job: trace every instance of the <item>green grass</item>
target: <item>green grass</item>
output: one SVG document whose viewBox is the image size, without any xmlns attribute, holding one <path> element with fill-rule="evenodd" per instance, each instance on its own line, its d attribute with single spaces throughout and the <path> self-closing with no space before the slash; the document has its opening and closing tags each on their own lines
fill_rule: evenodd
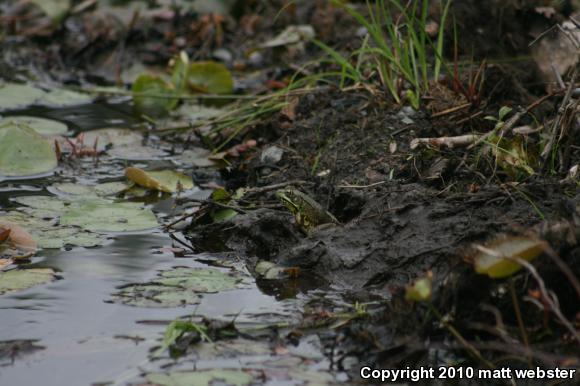
<svg viewBox="0 0 580 386">
<path fill-rule="evenodd" d="M 348 82 L 359 83 L 366 82 L 365 71 L 377 74 L 381 84 L 397 103 L 403 103 L 406 99 L 413 107 L 418 108 L 422 96 L 428 91 L 431 80 L 439 78 L 443 63 L 444 36 L 445 26 L 451 3 L 449 0 L 444 4 L 438 31 L 434 42 L 426 33 L 429 1 L 411 0 L 405 7 L 398 0 L 376 0 L 372 3 L 367 1 L 368 16 L 365 16 L 354 8 L 341 0 L 331 0 L 333 4 L 343 9 L 367 30 L 368 34 L 360 48 L 346 57 L 326 44 L 316 40 L 313 41 L 330 57 L 329 61 L 340 67 L 338 74 L 341 88 Z"/>
</svg>

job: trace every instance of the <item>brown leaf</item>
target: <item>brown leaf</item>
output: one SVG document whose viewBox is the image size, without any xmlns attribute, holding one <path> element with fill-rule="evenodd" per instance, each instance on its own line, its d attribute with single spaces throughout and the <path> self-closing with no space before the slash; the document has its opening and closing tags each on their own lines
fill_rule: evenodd
<svg viewBox="0 0 580 386">
<path fill-rule="evenodd" d="M 7 228 L 0 228 L 0 244 L 1 244 L 7 240 L 11 232 L 11 230 Z"/>
<path fill-rule="evenodd" d="M 37 251 L 37 243 L 27 231 L 17 224 L 9 221 L 0 220 L 0 229 L 2 229 L 1 234 L 4 235 L 8 230 L 8 235 L 2 244 L 3 247 L 8 247 L 8 250 L 3 250 L 3 255 L 7 255 L 8 257 L 15 258 L 29 257 Z"/>
</svg>

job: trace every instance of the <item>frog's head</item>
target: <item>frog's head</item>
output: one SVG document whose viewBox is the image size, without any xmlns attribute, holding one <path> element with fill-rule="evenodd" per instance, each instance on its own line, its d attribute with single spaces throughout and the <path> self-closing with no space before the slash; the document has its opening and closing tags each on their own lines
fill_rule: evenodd
<svg viewBox="0 0 580 386">
<path fill-rule="evenodd" d="M 287 188 L 289 189 L 278 190 L 275 195 L 292 213 L 297 213 L 300 208 L 295 189 Z"/>
</svg>

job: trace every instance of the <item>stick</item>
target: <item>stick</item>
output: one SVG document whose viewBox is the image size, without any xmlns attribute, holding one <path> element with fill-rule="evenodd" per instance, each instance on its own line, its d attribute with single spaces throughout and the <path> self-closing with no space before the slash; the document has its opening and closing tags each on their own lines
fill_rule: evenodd
<svg viewBox="0 0 580 386">
<path fill-rule="evenodd" d="M 411 141 L 410 146 L 411 150 L 416 149 L 420 144 L 425 144 L 437 147 L 445 147 L 450 148 L 466 146 L 472 144 L 482 138 L 478 135 L 474 134 L 468 134 L 459 136 L 451 137 L 427 138 L 416 138 Z"/>
</svg>

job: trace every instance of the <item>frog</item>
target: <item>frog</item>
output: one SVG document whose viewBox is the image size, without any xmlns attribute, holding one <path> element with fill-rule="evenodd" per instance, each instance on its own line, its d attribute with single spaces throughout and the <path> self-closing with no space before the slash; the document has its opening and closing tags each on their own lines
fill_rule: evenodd
<svg viewBox="0 0 580 386">
<path fill-rule="evenodd" d="M 276 191 L 276 196 L 290 211 L 294 216 L 296 224 L 302 233 L 309 234 L 313 229 L 325 224 L 341 224 L 332 214 L 327 211 L 317 202 L 306 194 L 294 188 L 288 188 Z"/>
</svg>

